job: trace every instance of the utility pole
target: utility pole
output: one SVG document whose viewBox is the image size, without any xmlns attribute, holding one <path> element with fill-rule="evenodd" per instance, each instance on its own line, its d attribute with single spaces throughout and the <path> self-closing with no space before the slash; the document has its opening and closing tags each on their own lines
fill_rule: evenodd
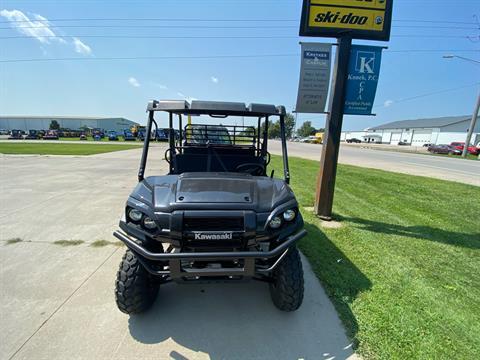
<svg viewBox="0 0 480 360">
<path fill-rule="evenodd" d="M 479 113 L 480 107 L 480 93 L 479 95 L 474 110 L 471 121 L 470 126 L 468 130 L 464 148 L 462 153 L 462 157 L 466 159 L 468 152 L 468 147 L 470 143 L 476 124 Z M 443 58 L 448 59 L 458 58 L 459 59 L 477 64 L 480 64 L 480 61 L 460 56 L 456 55 L 444 55 Z"/>
<path fill-rule="evenodd" d="M 466 158 L 468 153 L 468 147 L 470 143 L 476 124 L 479 113 L 480 107 L 480 93 L 477 98 L 477 100 L 476 104 L 468 131 L 466 140 L 462 155 L 463 158 Z"/>
</svg>

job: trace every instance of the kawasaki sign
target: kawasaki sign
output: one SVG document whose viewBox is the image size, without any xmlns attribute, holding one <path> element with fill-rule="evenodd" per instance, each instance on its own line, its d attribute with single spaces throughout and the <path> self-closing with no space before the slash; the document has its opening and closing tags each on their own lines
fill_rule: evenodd
<svg viewBox="0 0 480 360">
<path fill-rule="evenodd" d="M 211 233 L 207 233 L 195 232 L 194 235 L 194 239 L 197 240 L 232 240 L 233 236 L 232 232 Z"/>
<path fill-rule="evenodd" d="M 302 14 L 300 32 L 300 36 L 329 37 L 339 37 L 344 35 L 348 35 L 354 38 L 360 39 L 388 41 L 390 37 L 392 10 L 393 0 L 304 0 Z"/>
</svg>

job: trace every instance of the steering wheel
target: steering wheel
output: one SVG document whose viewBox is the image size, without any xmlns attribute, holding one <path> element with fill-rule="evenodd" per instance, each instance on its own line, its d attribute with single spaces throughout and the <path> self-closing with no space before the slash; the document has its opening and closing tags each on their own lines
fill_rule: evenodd
<svg viewBox="0 0 480 360">
<path fill-rule="evenodd" d="M 266 154 L 267 158 L 266 159 L 266 165 L 269 165 L 271 160 L 271 155 L 267 150 Z"/>
<path fill-rule="evenodd" d="M 169 165 L 171 162 L 171 149 L 169 148 L 165 151 L 164 158 Z"/>
<path fill-rule="evenodd" d="M 257 175 L 259 176 L 265 173 L 265 166 L 261 164 L 257 163 L 243 163 L 245 164 L 241 164 L 236 167 L 236 171 L 240 172 L 244 172 L 253 175 Z"/>
</svg>

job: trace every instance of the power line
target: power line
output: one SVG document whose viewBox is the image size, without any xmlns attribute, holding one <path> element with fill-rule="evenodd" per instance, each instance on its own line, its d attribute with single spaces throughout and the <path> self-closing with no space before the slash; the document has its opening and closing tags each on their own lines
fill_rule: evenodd
<svg viewBox="0 0 480 360">
<path fill-rule="evenodd" d="M 52 21 L 59 22 L 66 22 L 89 21 L 157 21 L 174 22 L 178 21 L 183 22 L 257 22 L 298 22 L 298 19 L 255 19 L 247 18 L 249 19 L 232 19 L 202 18 L 128 18 L 51 18 L 43 22 L 47 23 Z M 393 22 L 408 22 L 425 23 L 456 24 L 477 25 L 477 23 L 469 21 L 430 20 L 400 19 L 394 19 Z M 0 21 L 0 23 L 20 23 L 31 22 L 32 20 L 9 20 L 5 21 Z M 41 22 L 43 20 L 34 20 L 32 21 Z"/>
<path fill-rule="evenodd" d="M 297 57 L 301 55 L 298 53 L 287 53 L 283 54 L 263 54 L 241 55 L 213 55 L 191 56 L 146 56 L 124 57 L 75 57 L 53 58 L 38 58 L 16 59 L 4 59 L 0 60 L 0 63 L 11 63 L 34 62 L 70 61 L 102 61 L 125 60 L 175 60 L 198 59 L 215 59 L 238 58 L 238 59 L 245 58 L 260 58 L 283 57 Z M 407 50 L 386 50 L 385 53 L 439 53 L 448 52 L 452 53 L 459 52 L 478 52 L 478 50 L 468 50 L 470 49 L 462 50 L 458 49 L 454 50 L 448 49 L 409 49 Z"/>
<path fill-rule="evenodd" d="M 414 96 L 408 98 L 404 98 L 397 100 L 392 100 L 394 104 L 414 100 L 421 98 L 432 96 L 444 93 L 452 92 L 480 85 L 480 82 L 476 82 L 478 83 L 475 83 L 458 87 L 446 89 L 438 91 L 423 94 Z M 385 107 L 384 105 L 376 105 L 372 107 L 375 108 Z"/>
<path fill-rule="evenodd" d="M 154 28 L 179 29 L 183 28 L 188 29 L 282 29 L 293 28 L 297 29 L 298 25 L 258 25 L 236 26 L 223 26 L 209 25 L 205 26 L 191 25 L 133 25 L 129 24 L 99 25 L 92 24 L 80 25 L 70 25 L 39 24 L 34 26 L 3 27 L 0 27 L 0 30 L 19 29 L 31 29 L 54 28 Z M 392 25 L 393 28 L 406 28 L 429 29 L 449 29 L 472 30 L 479 30 L 479 27 L 449 26 L 437 26 L 429 25 L 425 26 L 421 25 Z"/>
<path fill-rule="evenodd" d="M 42 38 L 70 38 L 74 37 L 81 38 L 101 38 L 124 39 L 198 39 L 298 39 L 299 36 L 248 36 L 174 36 L 151 35 L 87 35 L 52 35 L 38 36 Z M 409 35 L 392 35 L 392 38 L 441 38 L 470 39 L 479 38 L 480 36 L 458 35 L 459 36 L 451 35 L 415 35 L 411 34 Z M 31 39 L 33 36 L 25 35 L 16 35 L 14 36 L 0 36 L 0 40 L 11 39 Z"/>
<path fill-rule="evenodd" d="M 399 99 L 397 100 L 393 100 L 393 104 L 409 101 L 415 100 L 421 98 L 427 97 L 440 94 L 445 93 L 456 91 L 461 89 L 468 88 L 475 86 L 480 85 L 480 82 L 478 82 L 471 84 L 453 88 L 432 92 L 414 96 L 406 98 Z M 383 105 L 377 105 L 373 107 L 375 108 L 384 107 Z"/>
</svg>

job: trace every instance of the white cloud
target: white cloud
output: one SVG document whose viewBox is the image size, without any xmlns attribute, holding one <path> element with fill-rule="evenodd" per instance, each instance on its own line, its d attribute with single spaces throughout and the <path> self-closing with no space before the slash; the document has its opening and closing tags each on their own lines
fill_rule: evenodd
<svg viewBox="0 0 480 360">
<path fill-rule="evenodd" d="M 180 92 L 177 92 L 177 95 L 182 98 L 188 102 L 191 102 L 195 100 L 199 100 L 198 99 L 194 97 L 188 96 Z"/>
<path fill-rule="evenodd" d="M 384 107 L 387 108 L 394 104 L 394 101 L 392 100 L 386 100 L 384 103 Z"/>
<path fill-rule="evenodd" d="M 17 10 L 8 10 L 4 9 L 0 11 L 0 15 L 6 18 L 10 22 L 11 26 L 21 33 L 25 35 L 36 39 L 40 42 L 45 44 L 49 44 L 53 40 L 60 41 L 56 34 L 50 29 L 50 25 L 47 19 L 39 15 L 35 14 L 34 17 L 37 20 L 32 20 L 21 11 Z"/>
<path fill-rule="evenodd" d="M 165 90 L 169 88 L 165 85 L 157 83 L 153 83 L 153 87 L 154 86 L 160 89 Z"/>
<path fill-rule="evenodd" d="M 30 18 L 23 12 L 15 9 L 10 11 L 5 9 L 0 11 L 0 16 L 6 18 L 10 23 L 11 27 L 15 29 L 22 34 L 37 40 L 44 45 L 53 43 L 54 42 L 67 45 L 68 44 L 73 45 L 76 52 L 83 55 L 89 55 L 93 52 L 91 48 L 79 39 L 74 37 L 68 41 L 64 40 L 65 36 L 57 34 L 52 28 L 52 24 L 44 16 L 37 14 L 32 14 L 32 18 Z M 42 51 L 47 51 L 43 47 Z"/>
<path fill-rule="evenodd" d="M 137 87 L 137 88 L 141 86 L 137 79 L 133 77 L 130 77 L 128 80 L 129 84 L 133 86 L 133 87 Z"/>
<path fill-rule="evenodd" d="M 73 39 L 73 44 L 76 52 L 83 55 L 90 55 L 92 52 L 91 48 L 79 39 L 75 37 Z"/>
<path fill-rule="evenodd" d="M 217 77 L 211 76 L 211 81 L 214 83 L 218 83 L 219 81 L 219 79 Z"/>
</svg>

